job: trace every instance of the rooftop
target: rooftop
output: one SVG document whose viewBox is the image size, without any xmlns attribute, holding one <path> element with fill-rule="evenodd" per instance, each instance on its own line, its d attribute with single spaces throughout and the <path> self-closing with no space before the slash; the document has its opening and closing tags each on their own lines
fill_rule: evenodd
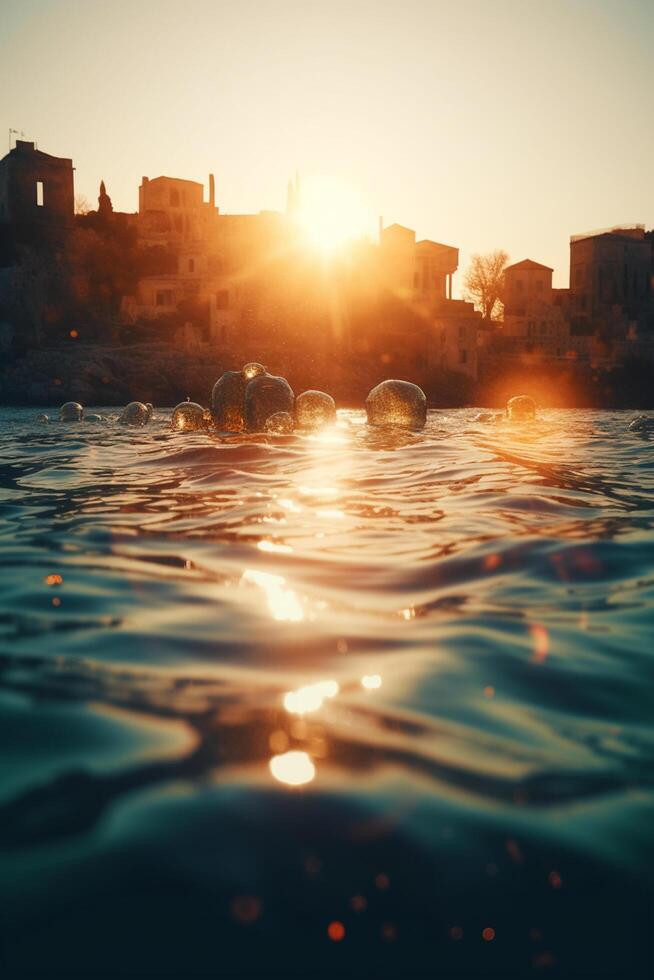
<svg viewBox="0 0 654 980">
<path fill-rule="evenodd" d="M 529 259 L 526 259 L 505 268 L 504 272 L 515 270 L 543 270 L 553 272 L 552 268 Z"/>
<path fill-rule="evenodd" d="M 624 224 L 619 226 L 610 227 L 573 235 L 569 238 L 571 243 L 591 238 L 600 237 L 627 238 L 639 240 L 643 240 L 645 233 L 645 226 L 642 224 Z"/>
</svg>

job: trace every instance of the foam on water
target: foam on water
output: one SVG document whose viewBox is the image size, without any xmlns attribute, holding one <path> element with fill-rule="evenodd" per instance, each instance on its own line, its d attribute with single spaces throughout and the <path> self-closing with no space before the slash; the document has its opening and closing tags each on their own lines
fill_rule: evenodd
<svg viewBox="0 0 654 980">
<path fill-rule="evenodd" d="M 36 409 L 0 411 L 0 861 L 1 945 L 9 971 L 108 972 L 202 972 L 406 975 L 436 963 L 443 975 L 525 975 L 549 966 L 566 974 L 639 976 L 650 955 L 654 790 L 654 657 L 651 640 L 654 593 L 654 441 L 627 428 L 633 413 L 551 412 L 528 426 L 475 422 L 475 410 L 431 412 L 423 432 L 368 427 L 363 412 L 339 412 L 336 427 L 278 437 L 170 431 L 168 414 L 158 411 L 145 429 L 118 426 L 116 409 L 98 409 L 107 425 L 38 425 Z"/>
</svg>

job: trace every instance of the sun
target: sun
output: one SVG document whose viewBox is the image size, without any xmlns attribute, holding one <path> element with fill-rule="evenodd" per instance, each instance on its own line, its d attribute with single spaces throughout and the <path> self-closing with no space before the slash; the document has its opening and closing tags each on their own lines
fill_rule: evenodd
<svg viewBox="0 0 654 980">
<path fill-rule="evenodd" d="M 356 191 L 336 179 L 324 177 L 313 177 L 307 179 L 302 187 L 300 204 L 296 216 L 302 232 L 313 246 L 325 252 L 332 252 L 351 241 L 365 237 L 370 233 L 372 222 L 371 215 L 362 198 Z"/>
</svg>

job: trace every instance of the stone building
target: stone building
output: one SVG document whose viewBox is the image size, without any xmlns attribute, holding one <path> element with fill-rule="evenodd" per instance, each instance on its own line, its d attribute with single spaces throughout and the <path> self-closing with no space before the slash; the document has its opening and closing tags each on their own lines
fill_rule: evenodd
<svg viewBox="0 0 654 980">
<path fill-rule="evenodd" d="M 561 305 L 556 303 L 552 286 L 553 269 L 529 259 L 525 259 L 506 268 L 504 272 L 504 317 L 500 335 L 503 347 L 507 352 L 520 353 L 535 353 L 550 357 L 565 357 L 569 346 L 570 328 Z"/>
<path fill-rule="evenodd" d="M 59 238 L 71 227 L 74 211 L 74 185 L 72 159 L 53 156 L 37 149 L 33 142 L 19 140 L 0 162 L 0 225 L 13 241 L 39 244 Z"/>
<path fill-rule="evenodd" d="M 265 275 L 273 257 L 288 250 L 283 239 L 290 226 L 284 215 L 267 211 L 249 215 L 222 214 L 216 205 L 214 176 L 209 175 L 209 201 L 205 202 L 203 185 L 197 182 L 163 176 L 151 179 L 144 177 L 139 189 L 138 240 L 143 249 L 163 249 L 172 256 L 177 268 L 159 274 L 140 277 L 133 295 L 124 296 L 121 312 L 131 321 L 168 317 L 179 312 L 182 303 L 203 310 L 200 334 L 203 340 L 230 346 L 243 339 L 245 332 L 253 333 L 252 299 L 255 282 Z"/>
<path fill-rule="evenodd" d="M 639 332 L 652 326 L 652 248 L 643 225 L 632 225 L 572 236 L 570 240 L 570 314 L 577 329 L 617 336 L 634 329 Z"/>
<path fill-rule="evenodd" d="M 204 241 L 208 237 L 212 220 L 216 214 L 214 176 L 209 174 L 209 202 L 204 202 L 204 185 L 194 181 L 164 176 L 151 179 L 144 175 L 139 190 L 139 208 L 138 217 L 139 238 L 144 245 L 168 245 L 177 246 L 183 243 Z"/>
<path fill-rule="evenodd" d="M 425 333 L 414 340 L 421 347 L 416 352 L 416 358 L 429 367 L 464 374 L 473 379 L 477 377 L 477 331 L 482 318 L 471 303 L 452 299 L 452 278 L 458 267 L 458 248 L 427 240 L 416 241 L 414 230 L 395 224 L 380 230 L 380 264 L 382 284 L 392 295 L 403 299 L 425 324 Z M 398 336 L 394 339 L 400 350 L 413 342 L 410 338 Z"/>
</svg>

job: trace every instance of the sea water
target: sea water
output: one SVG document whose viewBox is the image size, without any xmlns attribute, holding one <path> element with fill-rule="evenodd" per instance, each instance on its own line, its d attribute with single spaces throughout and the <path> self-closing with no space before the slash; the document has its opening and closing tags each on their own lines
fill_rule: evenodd
<svg viewBox="0 0 654 980">
<path fill-rule="evenodd" d="M 340 411 L 337 425 L 321 432 L 255 436 L 171 432 L 164 411 L 142 430 L 118 426 L 116 409 L 98 409 L 104 424 L 37 424 L 38 410 L 0 409 L 0 959 L 7 975 L 29 970 L 49 976 L 412 975 L 650 975 L 654 830 L 654 441 L 628 430 L 629 412 L 551 411 L 529 426 L 475 422 L 473 410 L 431 411 L 423 432 L 367 427 L 362 412 Z"/>
</svg>

